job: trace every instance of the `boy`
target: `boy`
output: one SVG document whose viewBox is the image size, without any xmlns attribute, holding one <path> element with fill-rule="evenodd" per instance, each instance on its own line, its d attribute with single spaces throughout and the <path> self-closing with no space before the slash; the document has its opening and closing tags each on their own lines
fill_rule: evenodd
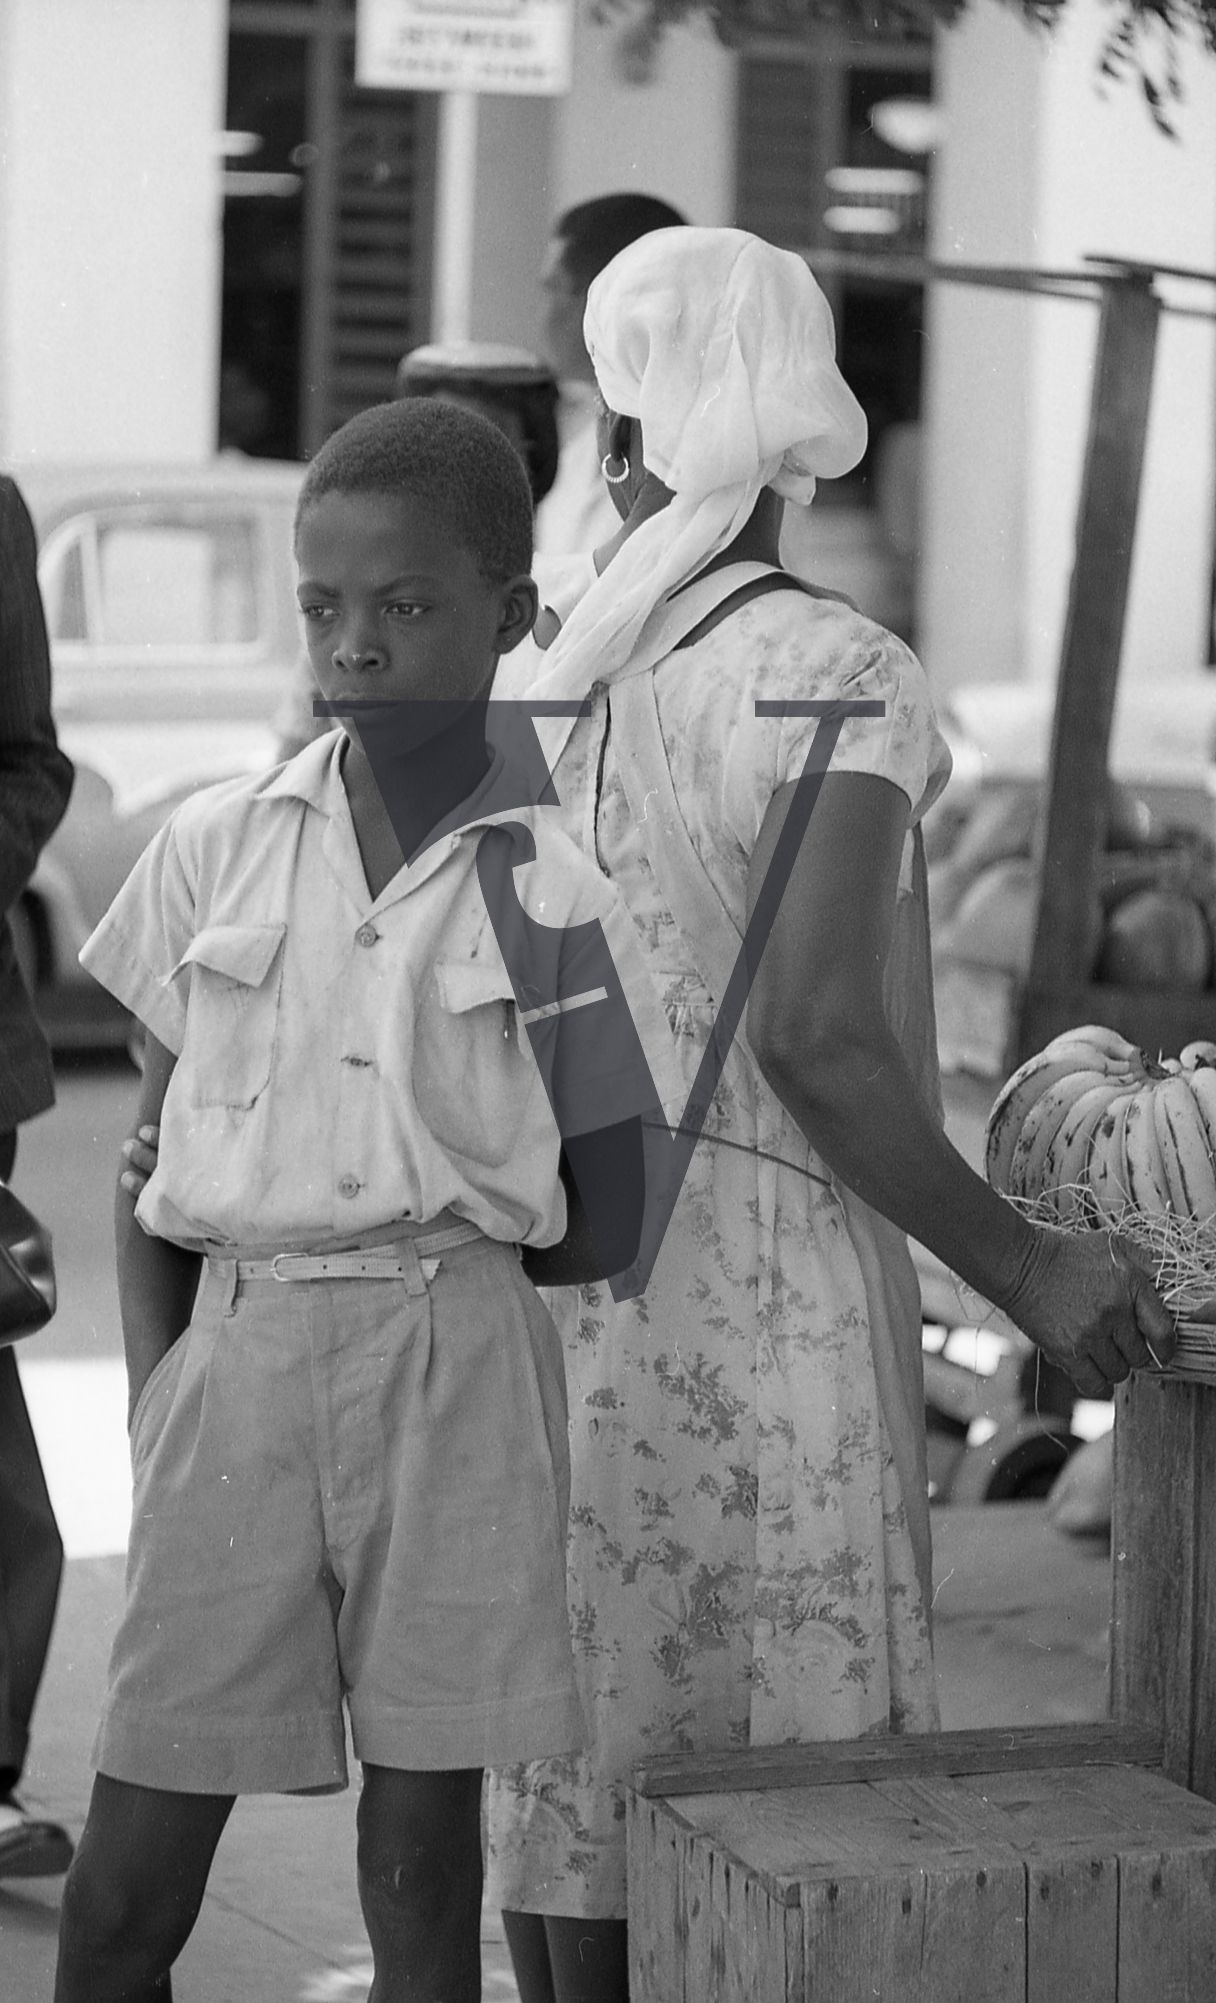
<svg viewBox="0 0 1216 2003">
<path fill-rule="evenodd" d="M 537 858 L 506 873 L 549 937 L 601 925 L 633 999 L 646 1004 L 631 922 L 602 877 L 541 811 L 494 812 L 502 766 L 486 748 L 486 703 L 498 658 L 525 638 L 535 616 L 528 482 L 511 445 L 483 418 L 423 400 L 365 411 L 326 443 L 308 471 L 296 520 L 301 609 L 317 684 L 333 705 L 393 704 L 388 802 L 356 730 L 332 732 L 271 773 L 209 789 L 186 804 L 152 843 L 84 953 L 85 962 L 143 1021 L 149 1033 L 139 1119 L 160 1128 L 159 1162 L 136 1205 L 120 1181 L 116 1211 L 120 1299 L 130 1382 L 134 1504 L 126 1614 L 115 1644 L 89 1817 L 64 1897 L 58 2003 L 161 2003 L 198 1911 L 215 1847 L 238 1792 L 326 1790 L 346 1784 L 344 1702 L 362 1774 L 358 1882 L 376 1968 L 373 1997 L 466 2003 L 479 1995 L 480 1769 L 571 1748 L 582 1738 L 565 1611 L 566 1406 L 558 1338 L 530 1281 L 575 1281 L 627 1265 L 635 1252 L 641 1202 L 594 1258 L 567 1219 L 557 1133 L 485 902 L 483 842 Z M 585 1103 L 614 1106 L 613 1124 L 566 1141 L 576 1172 L 640 1179 L 639 1093 L 606 1054 Z M 565 1017 L 538 998 L 559 1047 Z M 366 735 L 383 782 L 386 737 L 370 735 Z"/>
</svg>

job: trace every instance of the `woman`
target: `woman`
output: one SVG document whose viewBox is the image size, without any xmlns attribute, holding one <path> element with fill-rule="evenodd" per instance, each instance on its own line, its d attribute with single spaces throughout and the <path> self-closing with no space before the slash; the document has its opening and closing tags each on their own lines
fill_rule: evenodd
<svg viewBox="0 0 1216 2003">
<path fill-rule="evenodd" d="M 558 1298 L 570 1383 L 572 1473 L 570 1603 L 592 1749 L 494 1776 L 490 1802 L 490 1894 L 503 1908 L 523 2003 L 614 2003 L 627 1997 L 623 1798 L 632 1764 L 652 1754 L 935 1727 L 918 1291 L 904 1232 L 926 1243 L 1094 1393 L 1171 1349 L 1171 1322 L 1126 1246 L 1040 1233 L 986 1188 L 947 1144 L 940 1125 L 917 824 L 949 770 L 922 672 L 904 645 L 838 600 L 805 591 L 775 569 L 783 504 L 809 502 L 816 474 L 840 475 L 862 455 L 865 421 L 835 366 L 830 312 L 802 260 L 738 231 L 681 229 L 649 234 L 620 254 L 591 287 L 585 329 L 602 398 L 600 450 L 623 526 L 597 560 L 601 573 L 530 671 L 532 696 L 588 699 L 553 767 L 562 806 L 629 904 L 662 989 L 689 1089 L 747 919 L 756 907 L 818 718 L 756 714 L 756 701 L 873 700 L 883 714 L 846 719 L 749 994 L 744 1040 L 732 1050 L 645 1294 L 617 1304 L 603 1287 Z"/>
</svg>

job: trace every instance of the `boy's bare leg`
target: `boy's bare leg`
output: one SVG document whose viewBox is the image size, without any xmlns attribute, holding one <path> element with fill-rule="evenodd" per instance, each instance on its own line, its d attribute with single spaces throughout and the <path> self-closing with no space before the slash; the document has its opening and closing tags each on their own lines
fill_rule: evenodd
<svg viewBox="0 0 1216 2003">
<path fill-rule="evenodd" d="M 480 2003 L 480 1916 L 482 1873 L 480 1834 L 480 1769 L 422 1773 L 366 1765 L 358 1813 L 358 1876 L 361 1904 L 373 1952 L 375 1975 L 368 2003 Z"/>
<path fill-rule="evenodd" d="M 504 1927 L 522 2003 L 628 2003 L 628 1966 L 626 1922 L 613 1919 L 588 1920 L 504 1911 Z"/>
<path fill-rule="evenodd" d="M 55 2003 L 171 2003 L 170 1970 L 195 1924 L 216 1846 L 233 1804 L 233 1796 L 193 1795 L 152 1790 L 98 1775 L 95 1780 L 88 1817 L 63 1893 Z"/>
</svg>

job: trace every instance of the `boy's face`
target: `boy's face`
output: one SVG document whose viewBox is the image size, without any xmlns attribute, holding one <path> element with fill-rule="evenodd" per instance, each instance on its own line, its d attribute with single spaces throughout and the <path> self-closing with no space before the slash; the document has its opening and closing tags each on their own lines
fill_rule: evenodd
<svg viewBox="0 0 1216 2003">
<path fill-rule="evenodd" d="M 336 492 L 323 495 L 304 511 L 296 535 L 298 596 L 313 673 L 324 697 L 469 701 L 487 698 L 499 654 L 510 651 L 529 632 L 536 613 L 536 588 L 526 576 L 498 585 L 487 582 L 474 558 L 425 502 L 413 496 Z"/>
</svg>

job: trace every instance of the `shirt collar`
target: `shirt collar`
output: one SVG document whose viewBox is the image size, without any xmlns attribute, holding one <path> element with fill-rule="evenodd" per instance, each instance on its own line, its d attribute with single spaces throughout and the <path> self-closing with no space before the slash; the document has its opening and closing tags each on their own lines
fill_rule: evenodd
<svg viewBox="0 0 1216 2003">
<path fill-rule="evenodd" d="M 333 789 L 341 786 L 339 763 L 342 735 L 340 728 L 334 728 L 311 742 L 270 776 L 260 790 L 263 798 L 296 798 L 332 817 L 335 805 Z"/>
<path fill-rule="evenodd" d="M 340 765 L 343 732 L 336 728 L 308 745 L 270 775 L 260 790 L 263 799 L 295 798 L 314 808 L 331 820 L 348 812 Z M 496 750 L 485 774 L 455 820 L 393 882 L 399 894 L 430 874 L 463 840 L 493 825 L 521 820 L 533 824 L 534 804 L 524 801 L 508 806 L 495 805 L 504 765 L 502 750 Z"/>
</svg>

